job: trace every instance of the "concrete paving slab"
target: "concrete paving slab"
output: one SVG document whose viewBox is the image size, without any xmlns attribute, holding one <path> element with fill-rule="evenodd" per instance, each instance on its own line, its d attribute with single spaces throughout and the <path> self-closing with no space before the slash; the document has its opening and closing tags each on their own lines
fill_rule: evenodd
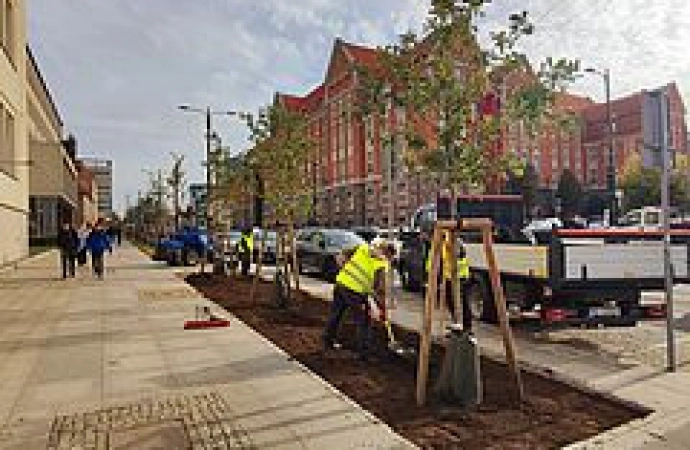
<svg viewBox="0 0 690 450">
<path fill-rule="evenodd" d="M 0 448 L 39 448 L 172 448 L 185 438 L 181 448 L 264 448 L 414 448 L 410 444 L 286 355 L 232 316 L 230 328 L 196 331 L 183 331 L 183 321 L 194 317 L 194 306 L 211 304 L 185 285 L 181 277 L 164 266 L 153 264 L 131 246 L 123 246 L 105 263 L 117 266 L 107 272 L 105 281 L 92 280 L 88 271 L 80 271 L 78 280 L 52 281 L 58 262 L 55 254 L 44 257 L 34 266 L 29 262 L 10 274 L 4 272 L 0 284 L 0 377 Z M 12 291 L 11 299 L 5 301 L 6 293 Z"/>
</svg>

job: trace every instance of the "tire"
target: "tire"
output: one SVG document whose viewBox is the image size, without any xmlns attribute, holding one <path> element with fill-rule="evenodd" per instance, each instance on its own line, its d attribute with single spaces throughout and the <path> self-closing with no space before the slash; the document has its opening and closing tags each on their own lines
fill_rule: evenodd
<svg viewBox="0 0 690 450">
<path fill-rule="evenodd" d="M 198 264 L 199 260 L 199 256 L 195 250 L 188 250 L 184 252 L 183 253 L 183 264 L 186 266 L 195 266 Z"/>
</svg>

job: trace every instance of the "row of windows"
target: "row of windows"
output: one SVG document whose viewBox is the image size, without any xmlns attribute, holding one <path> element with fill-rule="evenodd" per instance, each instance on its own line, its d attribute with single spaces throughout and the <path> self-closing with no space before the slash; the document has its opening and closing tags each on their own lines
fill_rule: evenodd
<svg viewBox="0 0 690 450">
<path fill-rule="evenodd" d="M 0 104 L 0 171 L 14 177 L 17 163 L 15 160 L 16 155 L 15 122 L 14 116 L 10 112 L 1 102 Z"/>
<path fill-rule="evenodd" d="M 14 63 L 14 59 L 16 50 L 15 33 L 16 33 L 15 24 L 16 8 L 14 7 L 13 0 L 0 0 L 0 45 L 11 62 Z"/>
</svg>

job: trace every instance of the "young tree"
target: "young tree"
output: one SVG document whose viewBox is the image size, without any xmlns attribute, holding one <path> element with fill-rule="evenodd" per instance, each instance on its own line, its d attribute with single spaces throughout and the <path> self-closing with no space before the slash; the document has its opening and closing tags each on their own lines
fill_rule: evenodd
<svg viewBox="0 0 690 450">
<path fill-rule="evenodd" d="M 490 182 L 496 182 L 507 167 L 507 159 L 498 157 L 498 149 L 503 125 L 511 121 L 521 121 L 527 129 L 536 132 L 546 121 L 559 122 L 555 107 L 555 92 L 574 79 L 579 64 L 573 61 L 548 59 L 534 73 L 525 55 L 517 50 L 522 37 L 532 34 L 533 29 L 526 12 L 510 15 L 506 29 L 491 33 L 489 46 L 483 50 L 479 45 L 478 22 L 489 1 L 434 0 L 422 36 L 411 33 L 403 35 L 400 41 L 379 50 L 378 66 L 374 70 L 361 67 L 363 113 L 383 118 L 394 108 L 402 108 L 407 119 L 402 126 L 389 132 L 389 139 L 403 138 L 407 165 L 424 168 L 439 180 L 440 186 L 458 191 L 484 190 Z"/>
<path fill-rule="evenodd" d="M 569 169 L 565 169 L 561 174 L 558 185 L 556 194 L 561 204 L 561 213 L 563 217 L 569 218 L 580 213 L 583 197 L 583 189 L 578 179 Z"/>
<path fill-rule="evenodd" d="M 249 158 L 261 178 L 262 197 L 273 210 L 276 221 L 287 226 L 288 237 L 296 288 L 299 289 L 298 265 L 294 243 L 294 226 L 297 220 L 305 218 L 310 211 L 312 200 L 312 185 L 310 179 L 306 174 L 317 145 L 309 136 L 307 119 L 301 114 L 289 110 L 277 100 L 274 104 L 260 110 L 257 116 L 249 116 L 247 121 L 249 126 L 254 147 L 249 151 Z M 286 270 L 287 284 L 290 285 L 290 271 Z"/>
<path fill-rule="evenodd" d="M 168 176 L 166 181 L 169 188 L 173 203 L 173 209 L 175 229 L 179 229 L 180 223 L 180 204 L 183 196 L 186 183 L 186 175 L 182 167 L 184 159 L 184 155 L 173 154 L 171 154 L 173 160 L 173 164 L 169 175 Z"/>
</svg>

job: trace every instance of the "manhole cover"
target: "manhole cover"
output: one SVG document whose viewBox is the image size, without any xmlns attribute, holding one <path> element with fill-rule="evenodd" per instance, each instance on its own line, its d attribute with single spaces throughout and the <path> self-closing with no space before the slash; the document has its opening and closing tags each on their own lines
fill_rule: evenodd
<svg viewBox="0 0 690 450">
<path fill-rule="evenodd" d="M 110 448 L 114 450 L 188 450 L 191 445 L 185 431 L 184 424 L 182 421 L 173 421 L 147 425 L 132 429 L 114 430 L 109 434 Z"/>
<path fill-rule="evenodd" d="M 166 288 L 143 288 L 138 290 L 138 295 L 141 300 L 173 300 L 188 299 L 197 297 L 196 291 L 183 287 L 175 288 Z"/>
<path fill-rule="evenodd" d="M 49 439 L 48 450 L 78 449 L 83 450 L 100 450 L 169 449 L 212 448 L 251 449 L 255 448 L 247 432 L 234 421 L 229 407 L 221 395 L 215 392 L 206 394 L 151 400 L 71 415 L 56 417 L 52 424 Z"/>
</svg>

